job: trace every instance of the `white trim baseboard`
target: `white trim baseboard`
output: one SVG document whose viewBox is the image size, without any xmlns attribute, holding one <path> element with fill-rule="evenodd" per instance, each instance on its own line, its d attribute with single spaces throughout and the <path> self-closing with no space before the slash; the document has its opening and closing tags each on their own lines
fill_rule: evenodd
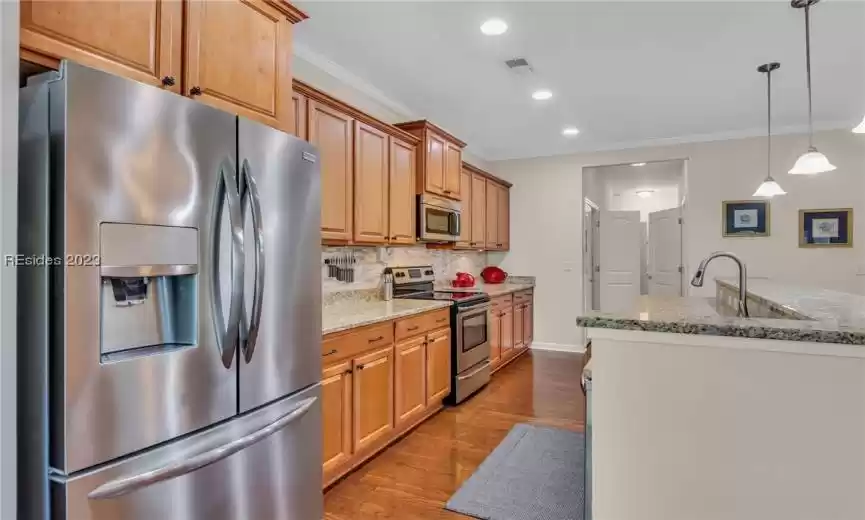
<svg viewBox="0 0 865 520">
<path fill-rule="evenodd" d="M 584 345 L 550 343 L 538 342 L 533 342 L 530 348 L 534 350 L 540 350 L 564 352 L 583 353 L 585 349 Z"/>
</svg>

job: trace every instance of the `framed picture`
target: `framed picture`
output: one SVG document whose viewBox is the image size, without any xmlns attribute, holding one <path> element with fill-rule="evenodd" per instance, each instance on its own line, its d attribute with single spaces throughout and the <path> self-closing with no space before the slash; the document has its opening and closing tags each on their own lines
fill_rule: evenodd
<svg viewBox="0 0 865 520">
<path fill-rule="evenodd" d="M 722 206 L 722 236 L 727 237 L 762 237 L 769 236 L 770 226 L 770 217 L 769 202 L 765 200 L 755 200 L 753 201 L 723 201 Z"/>
<path fill-rule="evenodd" d="M 853 208 L 841 208 L 839 209 L 808 209 L 799 211 L 799 247 L 853 247 Z"/>
</svg>

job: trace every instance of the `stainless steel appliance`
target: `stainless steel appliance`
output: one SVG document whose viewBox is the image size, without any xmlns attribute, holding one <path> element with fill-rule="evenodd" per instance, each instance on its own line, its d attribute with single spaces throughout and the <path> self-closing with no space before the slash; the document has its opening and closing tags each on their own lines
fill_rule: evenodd
<svg viewBox="0 0 865 520">
<path fill-rule="evenodd" d="M 459 202 L 449 200 L 444 198 L 424 194 L 418 196 L 418 238 L 423 241 L 438 242 L 453 242 L 459 240 L 460 230 L 460 214 L 461 206 Z"/>
<path fill-rule="evenodd" d="M 434 290 L 434 269 L 430 266 L 393 268 L 395 297 L 408 299 L 437 300 L 451 301 L 452 375 L 451 392 L 446 402 L 456 404 L 464 400 L 488 383 L 491 375 L 490 352 L 491 324 L 491 305 L 489 296 L 481 292 L 452 291 Z"/>
<path fill-rule="evenodd" d="M 311 145 L 282 132 L 165 91 L 66 62 L 59 71 L 36 79 L 20 91 L 20 252 L 23 259 L 41 259 L 19 269 L 20 494 L 23 518 L 59 520 L 306 520 L 322 518 L 320 366 L 321 315 L 320 248 L 320 180 L 317 152 Z"/>
</svg>

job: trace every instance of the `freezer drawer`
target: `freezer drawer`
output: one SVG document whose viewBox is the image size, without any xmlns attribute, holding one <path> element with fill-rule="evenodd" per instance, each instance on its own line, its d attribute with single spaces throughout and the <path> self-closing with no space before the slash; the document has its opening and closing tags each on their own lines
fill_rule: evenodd
<svg viewBox="0 0 865 520">
<path fill-rule="evenodd" d="M 320 386 L 317 384 L 297 394 L 208 430 L 92 472 L 66 479 L 58 479 L 52 483 L 52 520 L 316 520 L 323 517 L 323 503 L 321 487 L 321 417 Z"/>
</svg>

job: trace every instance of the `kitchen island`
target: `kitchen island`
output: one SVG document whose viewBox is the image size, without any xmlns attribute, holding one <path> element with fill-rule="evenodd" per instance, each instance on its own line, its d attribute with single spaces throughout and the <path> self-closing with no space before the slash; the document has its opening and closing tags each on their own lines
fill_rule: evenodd
<svg viewBox="0 0 865 520">
<path fill-rule="evenodd" d="M 748 304 L 754 318 L 736 318 L 728 295 L 739 291 L 736 282 L 720 279 L 716 298 L 641 298 L 631 311 L 617 314 L 589 313 L 576 320 L 592 341 L 592 486 L 594 519 L 651 520 L 865 519 L 865 500 L 861 491 L 865 485 L 865 297 L 820 289 L 798 288 L 762 280 L 749 281 Z"/>
</svg>

